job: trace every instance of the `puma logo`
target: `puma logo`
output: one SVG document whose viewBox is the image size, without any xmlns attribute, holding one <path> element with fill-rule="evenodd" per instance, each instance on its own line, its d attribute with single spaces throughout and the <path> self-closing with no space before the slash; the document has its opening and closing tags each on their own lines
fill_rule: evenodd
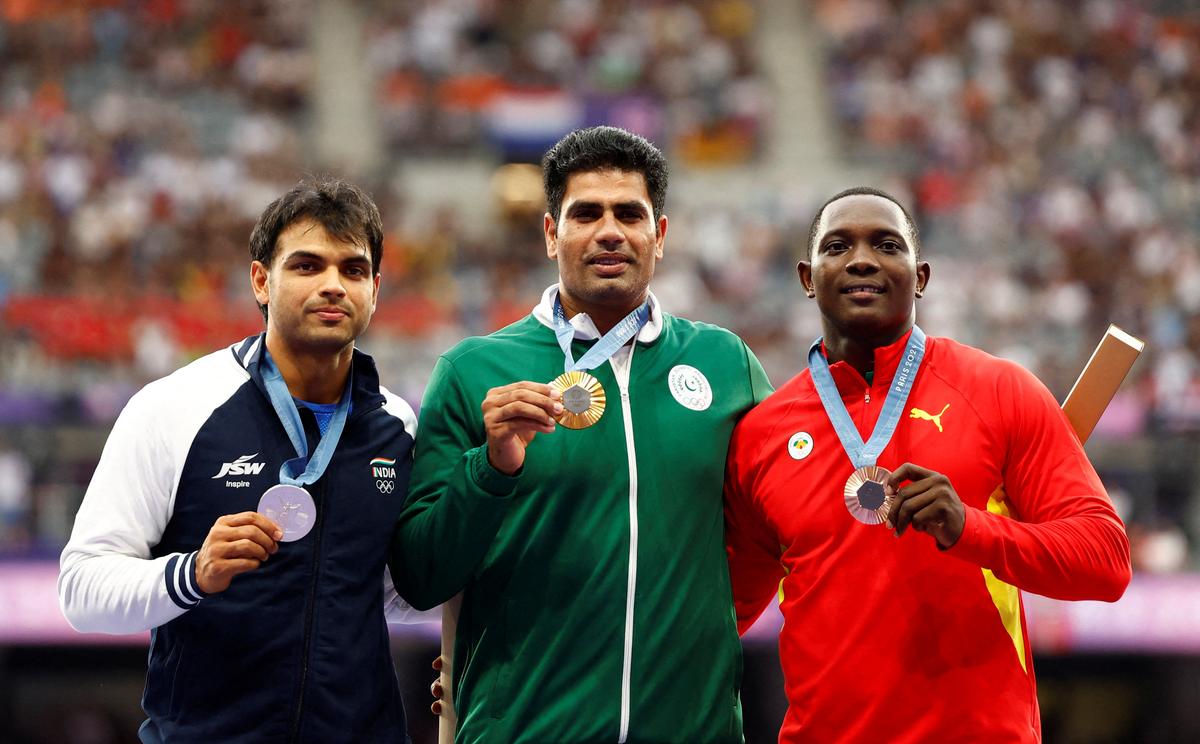
<svg viewBox="0 0 1200 744">
<path fill-rule="evenodd" d="M 941 422 L 941 417 L 951 405 L 948 402 L 938 414 L 931 414 L 921 409 L 915 407 L 911 409 L 909 418 L 918 419 L 930 421 L 935 424 L 940 433 L 944 431 Z"/>
</svg>

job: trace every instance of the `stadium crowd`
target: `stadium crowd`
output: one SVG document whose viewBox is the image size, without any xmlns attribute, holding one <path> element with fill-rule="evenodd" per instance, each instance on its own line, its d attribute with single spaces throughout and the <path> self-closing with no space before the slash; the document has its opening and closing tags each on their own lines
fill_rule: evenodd
<svg viewBox="0 0 1200 744">
<path fill-rule="evenodd" d="M 524 144 L 540 131 L 565 131 L 589 121 L 601 120 L 642 133 L 669 146 L 684 163 L 740 163 L 755 153 L 760 145 L 768 98 L 754 55 L 755 7 L 749 0 L 637 3 L 613 0 L 538 0 L 514 4 L 478 0 L 469 2 L 373 3 L 368 55 L 379 84 L 378 109 L 395 155 L 432 151 L 478 152 L 491 147 L 510 157 L 540 157 L 544 146 L 530 151 Z"/>
<path fill-rule="evenodd" d="M 990 0 L 986 2 L 923 3 L 911 0 L 821 0 L 813 8 L 827 46 L 826 79 L 848 156 L 898 172 L 919 211 L 938 286 L 951 285 L 958 297 L 936 314 L 938 329 L 1024 362 L 1062 396 L 1108 322 L 1116 323 L 1147 341 L 1148 351 L 1105 421 L 1102 433 L 1121 438 L 1147 433 L 1158 437 L 1152 449 L 1158 483 L 1126 479 L 1134 494 L 1124 493 L 1119 481 L 1108 484 L 1116 497 L 1134 496 L 1133 537 L 1144 539 L 1143 567 L 1184 565 L 1185 531 L 1200 526 L 1194 487 L 1173 485 L 1175 477 L 1194 483 L 1194 475 L 1170 466 L 1173 459 L 1195 447 L 1191 436 L 1200 428 L 1200 105 L 1200 24 L 1177 3 L 1131 3 L 1114 0 Z"/>
<path fill-rule="evenodd" d="M 1146 469 L 1100 468 L 1144 550 L 1139 568 L 1188 567 L 1187 539 L 1200 527 L 1200 500 L 1174 446 L 1200 428 L 1200 26 L 1152 7 L 1113 0 L 1003 0 L 933 4 L 914 0 L 816 0 L 810 7 L 821 40 L 841 159 L 888 175 L 880 182 L 915 204 L 938 291 L 921 305 L 923 327 L 1022 361 L 1061 397 L 1109 321 L 1145 339 L 1150 346 L 1097 435 L 1113 441 L 1152 440 Z M 246 239 L 255 214 L 308 169 L 311 61 L 305 15 L 291 3 L 110 2 L 4 5 L 0 36 L 0 371 L 0 554 L 54 556 L 61 547 L 107 428 L 133 390 L 193 355 L 256 331 L 262 322 L 245 295 Z M 554 274 L 543 254 L 536 215 L 501 217 L 499 230 L 471 228 L 453 206 L 415 215 L 389 173 L 409 157 L 449 155 L 495 162 L 535 158 L 536 123 L 561 130 L 597 120 L 627 126 L 663 143 L 678 170 L 716 164 L 754 169 L 769 138 L 794 134 L 769 130 L 770 85 L 754 56 L 757 10 L 749 0 L 633 2 L 578 0 L 506 4 L 484 0 L 446 0 L 430 3 L 372 3 L 365 44 L 388 154 L 378 171 L 353 176 L 376 195 L 388 227 L 381 306 L 366 341 L 393 388 L 416 403 L 436 355 L 466 334 L 486 332 L 522 315 Z M 815 203 L 790 204 L 777 194 L 752 194 L 704 211 L 673 202 L 669 255 L 654 286 L 672 311 L 725 325 L 749 341 L 777 383 L 799 368 L 801 350 L 818 331 L 816 315 L 804 305 L 793 270 Z"/>
</svg>

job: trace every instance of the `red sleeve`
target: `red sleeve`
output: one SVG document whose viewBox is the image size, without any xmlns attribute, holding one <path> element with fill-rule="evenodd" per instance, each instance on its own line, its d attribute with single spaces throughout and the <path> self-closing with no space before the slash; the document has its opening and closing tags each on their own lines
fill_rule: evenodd
<svg viewBox="0 0 1200 744">
<path fill-rule="evenodd" d="M 725 498 L 726 545 L 739 633 L 744 633 L 758 618 L 774 597 L 784 573 L 782 564 L 780 543 L 754 499 L 754 455 L 758 448 L 751 445 L 752 437 L 740 423 L 735 429 L 730 445 L 727 461 L 724 490 Z"/>
<path fill-rule="evenodd" d="M 967 506 L 964 533 L 948 552 L 992 571 L 998 578 L 1021 589 L 1056 599 L 1117 601 L 1123 593 L 1131 576 L 1129 544 L 1123 525 L 1067 419 L 1047 389 L 1030 373 L 1014 364 L 1002 371 L 997 388 L 997 419 L 1003 423 L 1007 452 L 1004 479 L 1008 516 Z"/>
</svg>

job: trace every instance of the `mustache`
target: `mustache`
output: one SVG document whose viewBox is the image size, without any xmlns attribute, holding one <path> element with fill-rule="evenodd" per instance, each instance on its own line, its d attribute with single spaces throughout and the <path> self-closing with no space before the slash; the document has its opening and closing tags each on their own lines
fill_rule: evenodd
<svg viewBox="0 0 1200 744">
<path fill-rule="evenodd" d="M 630 263 L 636 262 L 636 257 L 632 254 L 616 250 L 605 250 L 603 251 L 598 251 L 584 258 L 585 263 L 590 263 L 595 261 L 600 258 L 619 258 Z"/>
<path fill-rule="evenodd" d="M 305 310 L 309 312 L 314 312 L 332 310 L 336 310 L 349 315 L 354 314 L 351 306 L 345 304 L 334 302 L 325 301 L 323 302 L 306 304 Z"/>
</svg>

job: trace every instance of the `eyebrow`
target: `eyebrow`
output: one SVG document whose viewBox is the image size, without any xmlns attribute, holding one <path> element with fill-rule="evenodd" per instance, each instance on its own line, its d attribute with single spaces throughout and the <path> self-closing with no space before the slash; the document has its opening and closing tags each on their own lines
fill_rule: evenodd
<svg viewBox="0 0 1200 744">
<path fill-rule="evenodd" d="M 884 237 L 896 239 L 903 244 L 906 249 L 910 248 L 909 241 L 904 232 L 898 232 L 889 228 L 878 228 L 870 231 L 870 239 L 877 240 Z M 821 238 L 818 244 L 823 246 L 831 237 L 845 237 L 847 231 L 843 228 L 836 228 L 827 231 Z"/>
<path fill-rule="evenodd" d="M 284 263 L 300 260 L 306 260 L 324 263 L 328 262 L 326 257 L 314 252 L 301 249 L 292 252 L 283 258 Z M 342 264 L 359 264 L 371 266 L 371 259 L 366 254 L 356 254 L 336 262 Z"/>
<path fill-rule="evenodd" d="M 589 210 L 603 210 L 605 205 L 597 201 L 576 201 L 567 210 L 567 215 L 573 215 L 580 211 Z M 622 210 L 635 210 L 642 214 L 647 214 L 648 212 L 643 202 L 639 201 L 626 201 L 612 204 L 613 211 Z"/>
</svg>

